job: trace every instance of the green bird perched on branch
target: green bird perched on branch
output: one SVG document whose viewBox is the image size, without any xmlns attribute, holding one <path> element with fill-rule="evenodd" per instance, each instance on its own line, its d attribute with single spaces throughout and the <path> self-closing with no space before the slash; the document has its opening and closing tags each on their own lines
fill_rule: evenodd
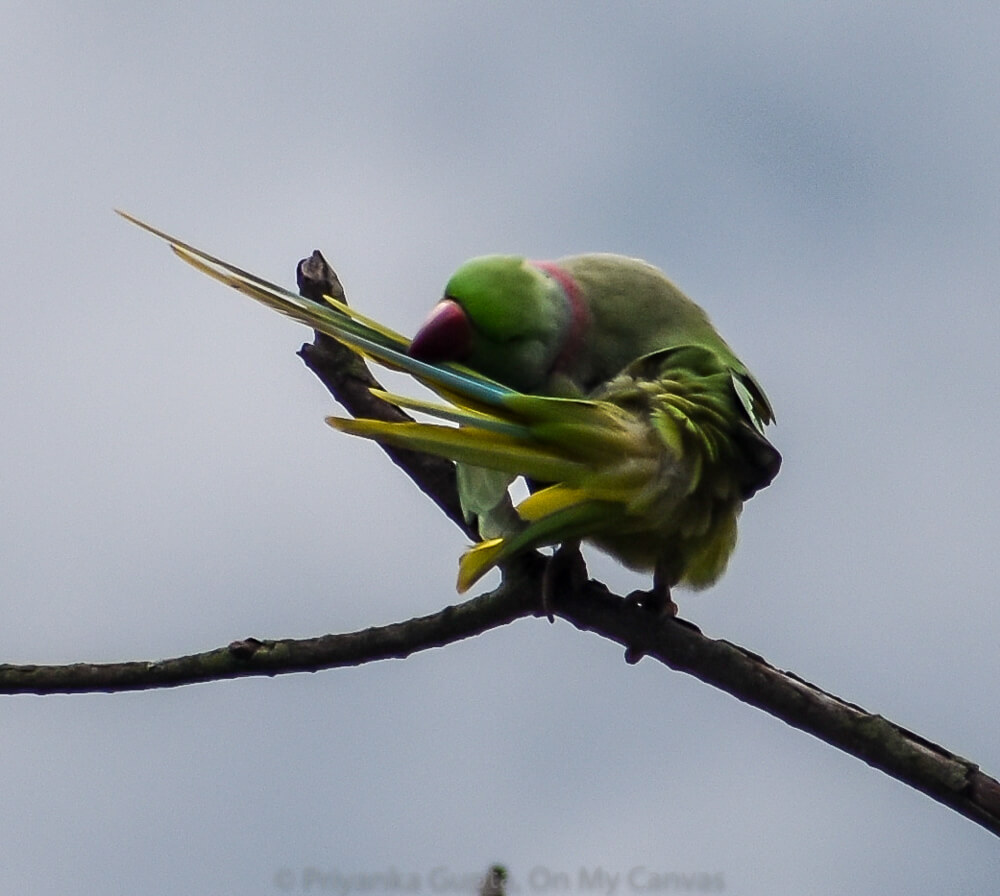
<svg viewBox="0 0 1000 896">
<path fill-rule="evenodd" d="M 736 522 L 744 502 L 773 481 L 782 460 L 763 432 L 775 415 L 762 389 L 714 328 L 705 313 L 653 266 L 635 259 L 609 254 L 576 255 L 553 262 L 492 255 L 465 262 L 448 281 L 443 298 L 411 341 L 331 298 L 322 304 L 277 287 L 124 214 L 127 219 L 169 242 L 176 254 L 196 268 L 391 369 L 408 373 L 448 403 L 378 393 L 382 399 L 441 421 L 392 423 L 365 419 L 327 418 L 333 428 L 383 443 L 456 460 L 463 511 L 478 522 L 482 540 L 461 556 L 457 589 L 464 592 L 491 569 L 532 548 L 591 542 L 634 569 L 653 570 L 655 606 L 673 609 L 669 590 L 678 584 L 703 589 L 721 577 L 736 543 Z M 532 493 L 514 508 L 507 487 L 518 475 L 528 479 Z"/>
</svg>

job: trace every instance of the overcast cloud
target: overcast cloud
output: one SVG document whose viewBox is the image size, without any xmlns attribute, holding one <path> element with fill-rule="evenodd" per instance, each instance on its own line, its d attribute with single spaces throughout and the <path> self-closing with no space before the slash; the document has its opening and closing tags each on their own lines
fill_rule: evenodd
<svg viewBox="0 0 1000 896">
<path fill-rule="evenodd" d="M 779 419 L 772 438 L 786 459 L 778 480 L 745 508 L 739 548 L 726 578 L 708 593 L 678 595 L 682 614 L 702 627 L 1000 773 L 1000 653 L 997 642 L 1000 271 L 1000 14 L 995 4 L 503 3 L 0 4 L 0 254 L 5 274 L 0 331 L 0 662 L 152 659 L 209 649 L 241 637 L 310 636 L 406 619 L 450 604 L 462 537 L 373 446 L 331 432 L 322 419 L 336 407 L 293 353 L 310 333 L 197 275 L 110 211 L 117 205 L 270 278 L 293 284 L 296 260 L 319 247 L 337 268 L 353 303 L 411 333 L 462 259 L 492 251 L 547 257 L 588 250 L 629 252 L 662 266 L 709 314 L 768 390 Z M 420 896 L 457 893 L 465 876 L 504 861 L 521 896 L 589 896 L 580 869 L 620 875 L 616 896 L 651 896 L 644 871 L 706 874 L 704 891 L 795 894 L 994 892 L 1000 873 L 997 839 L 922 795 L 762 713 L 650 661 L 626 667 L 618 648 L 561 622 L 526 620 L 450 648 L 362 668 L 123 695 L 3 698 L 0 732 L 5 829 L 0 891 L 31 894 L 336 892 L 341 877 L 378 874 L 420 884 Z M 595 554 L 591 570 L 621 592 L 644 581 Z M 376 881 L 368 896 L 402 896 Z"/>
</svg>

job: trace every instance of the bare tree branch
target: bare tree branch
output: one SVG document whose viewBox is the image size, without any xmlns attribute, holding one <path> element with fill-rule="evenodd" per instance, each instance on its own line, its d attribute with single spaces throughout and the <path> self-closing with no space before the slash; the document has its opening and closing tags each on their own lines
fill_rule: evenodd
<svg viewBox="0 0 1000 896">
<path fill-rule="evenodd" d="M 316 332 L 314 343 L 303 345 L 298 353 L 304 362 L 352 416 L 395 422 L 404 422 L 412 419 L 397 407 L 372 395 L 370 390 L 380 386 L 360 357 L 336 341 Z M 476 534 L 466 523 L 458 500 L 455 467 L 450 461 L 422 453 L 382 446 L 388 455 L 444 512 L 471 540 L 477 540 Z M 337 275 L 317 249 L 310 257 L 300 261 L 297 268 L 297 279 L 301 295 L 318 302 L 327 294 L 346 303 L 346 297 Z"/>
<path fill-rule="evenodd" d="M 581 629 L 594 632 L 677 670 L 694 676 L 874 766 L 1000 835 L 1000 783 L 980 771 L 978 766 L 909 731 L 775 667 L 756 654 L 727 641 L 708 638 L 690 623 L 670 618 L 661 619 L 611 593 L 601 584 L 590 580 L 571 593 L 560 594 L 553 611 Z M 545 560 L 535 553 L 510 566 L 499 589 L 431 615 L 387 626 L 309 639 L 260 640 L 249 638 L 209 652 L 159 661 L 55 666 L 0 665 L 0 694 L 110 692 L 168 687 L 222 679 L 320 670 L 406 656 L 418 651 L 450 644 L 526 616 L 541 615 L 540 600 Z"/>
<path fill-rule="evenodd" d="M 592 580 L 566 583 L 554 597 L 552 611 L 581 629 L 594 632 L 627 647 L 626 658 L 633 663 L 644 655 L 696 677 L 868 763 L 1000 835 L 1000 782 L 980 771 L 977 765 L 881 717 L 824 691 L 789 672 L 779 670 L 754 653 L 727 641 L 710 639 L 685 620 L 658 617 L 609 591 L 603 584 Z M 301 640 L 244 640 L 204 653 L 160 661 L 56 666 L 0 665 L 0 693 L 60 693 L 149 689 L 229 678 L 318 670 L 406 656 L 417 651 L 449 644 L 523 617 L 542 615 L 541 594 L 547 560 L 534 552 L 507 566 L 502 585 L 491 593 L 430 615 L 383 627 Z M 362 362 L 330 340 L 319 338 L 300 352 L 305 362 L 352 414 L 390 420 L 407 419 L 400 410 L 372 396 L 368 388 L 376 383 Z M 453 466 L 448 462 L 414 453 L 386 449 L 396 464 L 471 537 L 458 503 Z M 343 294 L 335 275 L 318 252 L 300 264 L 299 283 L 304 295 Z"/>
<path fill-rule="evenodd" d="M 260 640 L 250 637 L 211 651 L 163 660 L 97 664 L 83 663 L 53 666 L 0 664 L 0 694 L 32 693 L 37 694 L 128 691 L 171 687 L 232 678 L 316 671 L 392 658 L 402 659 L 415 652 L 456 642 L 531 614 L 538 602 L 535 584 L 542 558 L 536 557 L 518 566 L 496 591 L 430 615 L 403 622 L 344 634 L 331 634 L 309 639 Z"/>
<path fill-rule="evenodd" d="M 592 631 L 656 659 L 675 670 L 685 672 L 816 737 L 934 798 L 1000 836 L 1000 783 L 971 762 L 918 735 L 827 692 L 789 672 L 779 670 L 753 652 L 724 640 L 712 640 L 685 622 L 676 619 L 654 627 L 634 617 L 633 607 L 622 607 L 619 597 L 598 594 L 604 586 L 590 581 L 586 598 L 576 595 L 569 601 L 560 601 L 556 613 L 582 629 Z"/>
</svg>

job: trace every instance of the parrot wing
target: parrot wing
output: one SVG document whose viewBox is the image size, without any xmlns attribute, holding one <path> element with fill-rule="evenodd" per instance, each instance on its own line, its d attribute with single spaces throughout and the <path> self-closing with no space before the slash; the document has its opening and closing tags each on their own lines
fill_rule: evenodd
<svg viewBox="0 0 1000 896">
<path fill-rule="evenodd" d="M 466 464 L 548 483 L 516 506 L 521 525 L 473 546 L 461 559 L 458 586 L 464 592 L 491 568 L 528 549 L 586 538 L 633 567 L 663 569 L 667 582 L 703 587 L 715 581 L 724 569 L 735 542 L 735 521 L 744 500 L 773 479 L 781 457 L 757 431 L 736 390 L 730 369 L 703 346 L 681 346 L 644 356 L 589 399 L 526 395 L 493 382 L 487 390 L 473 379 L 466 381 L 412 359 L 389 359 L 450 401 L 449 406 L 388 395 L 387 400 L 458 426 L 418 422 L 398 424 L 372 420 L 329 418 L 328 423 L 340 431 L 392 445 L 432 453 Z M 378 359 L 381 352 L 368 348 L 369 355 Z"/>
</svg>

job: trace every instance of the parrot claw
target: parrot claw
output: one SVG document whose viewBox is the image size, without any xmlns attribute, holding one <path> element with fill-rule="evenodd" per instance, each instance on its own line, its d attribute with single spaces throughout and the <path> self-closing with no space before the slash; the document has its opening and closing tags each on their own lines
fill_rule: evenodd
<svg viewBox="0 0 1000 896">
<path fill-rule="evenodd" d="M 637 590 L 630 593 L 625 597 L 626 605 L 634 607 L 640 607 L 644 610 L 653 614 L 659 620 L 676 617 L 679 611 L 678 605 L 671 598 L 669 589 L 662 590 L 654 588 L 647 591 Z"/>
<path fill-rule="evenodd" d="M 562 543 L 549 559 L 544 571 L 542 583 L 542 609 L 550 623 L 554 623 L 554 606 L 557 590 L 561 588 L 574 592 L 587 581 L 588 573 L 580 548 L 579 540 Z"/>
<path fill-rule="evenodd" d="M 679 609 L 676 603 L 672 600 L 669 581 L 658 566 L 654 574 L 653 587 L 647 591 L 637 590 L 630 593 L 625 597 L 625 604 L 630 607 L 638 607 L 653 615 L 657 624 L 669 619 L 676 619 Z M 624 658 L 627 664 L 633 665 L 639 662 L 646 652 L 638 647 L 627 647 Z"/>
<path fill-rule="evenodd" d="M 636 590 L 627 595 L 625 599 L 630 606 L 639 606 L 648 611 L 655 614 L 658 620 L 677 617 L 678 607 L 671 597 L 671 586 L 676 583 L 678 576 L 672 575 L 662 562 L 655 565 L 652 588 L 647 591 Z"/>
</svg>

